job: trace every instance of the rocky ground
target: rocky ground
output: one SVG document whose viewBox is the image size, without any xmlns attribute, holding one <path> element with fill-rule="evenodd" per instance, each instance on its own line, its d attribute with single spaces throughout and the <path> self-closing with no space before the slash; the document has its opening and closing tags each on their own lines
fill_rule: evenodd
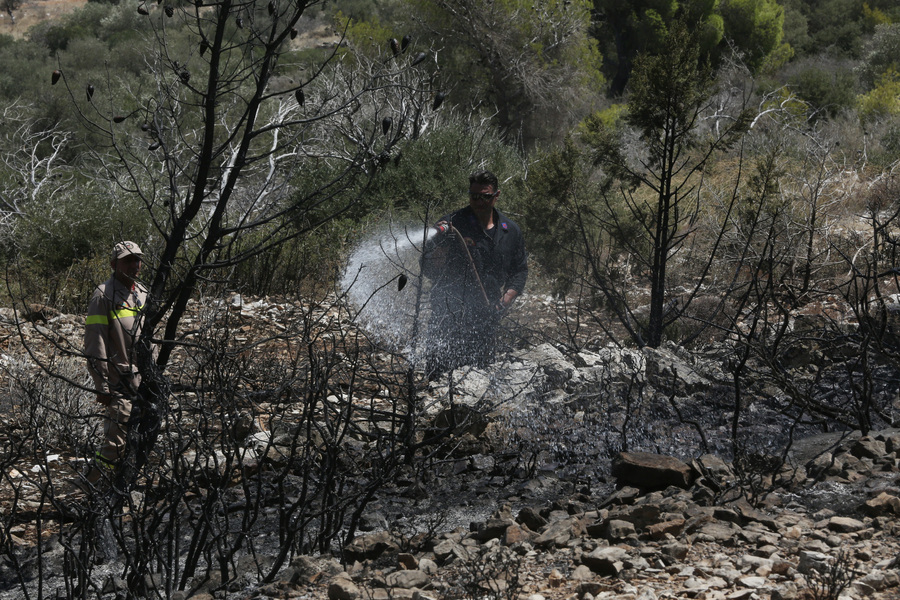
<svg viewBox="0 0 900 600">
<path fill-rule="evenodd" d="M 648 600 L 667 598 L 836 600 L 842 598 L 900 599 L 900 431 L 887 429 L 865 436 L 852 432 L 801 435 L 781 462 L 752 466 L 729 463 L 723 421 L 708 420 L 706 441 L 662 405 L 618 406 L 616 392 L 640 380 L 648 391 L 677 373 L 682 383 L 677 401 L 684 412 L 722 411 L 715 398 L 724 381 L 715 361 L 686 359 L 674 347 L 642 352 L 608 348 L 567 356 L 546 342 L 518 350 L 489 372 L 473 370 L 453 381 L 459 407 L 482 402 L 499 388 L 505 400 L 494 404 L 487 420 L 459 434 L 456 449 L 441 478 L 424 484 L 420 479 L 399 480 L 373 502 L 362 533 L 344 549 L 342 564 L 333 555 L 296 557 L 275 583 L 216 591 L 214 580 L 191 598 L 328 598 L 337 600 L 418 598 L 591 599 L 606 598 Z M 13 324 L 14 312 L 2 312 L 2 362 L 7 366 L 23 363 L 19 334 L 49 356 L 54 345 L 77 347 L 81 317 L 37 310 L 17 315 L 29 323 L 19 330 Z M 247 332 L 291 315 L 285 304 L 261 299 L 251 302 L 234 302 Z M 771 436 L 773 448 L 784 447 L 781 423 L 761 405 L 751 417 L 760 437 Z M 37 534 L 32 523 L 14 523 L 8 530 L 10 542 L 25 548 Z M 448 381 L 438 381 L 422 391 L 432 402 L 431 417 L 440 418 Z M 112 573 L 106 588 L 111 597 L 125 586 Z M 620 434 L 634 419 L 645 421 L 623 440 Z M 4 474 L 7 482 L 16 482 L 16 470 Z M 534 323 L 541 302 L 533 299 Z"/>
<path fill-rule="evenodd" d="M 651 599 L 672 598 L 734 599 L 769 598 L 863 598 L 884 599 L 900 597 L 900 520 L 897 475 L 900 430 L 864 437 L 850 436 L 827 451 L 824 438 L 803 447 L 820 457 L 807 463 L 814 476 L 803 476 L 803 468 L 783 473 L 785 487 L 750 503 L 745 496 L 718 493 L 735 481 L 731 466 L 711 456 L 703 456 L 690 466 L 675 459 L 640 453 L 622 455 L 616 467 L 620 488 L 603 498 L 577 492 L 540 507 L 512 511 L 506 505 L 486 520 L 471 523 L 469 527 L 441 533 L 416 552 L 402 550 L 408 543 L 384 532 L 360 536 L 349 547 L 351 562 L 345 569 L 334 562 L 303 558 L 294 562 L 290 580 L 260 594 L 275 597 L 327 597 L 334 599 L 478 597 L 548 599 L 581 598 Z M 839 490 L 840 503 L 827 502 L 828 491 Z M 670 481 L 662 491 L 644 491 Z"/>
</svg>

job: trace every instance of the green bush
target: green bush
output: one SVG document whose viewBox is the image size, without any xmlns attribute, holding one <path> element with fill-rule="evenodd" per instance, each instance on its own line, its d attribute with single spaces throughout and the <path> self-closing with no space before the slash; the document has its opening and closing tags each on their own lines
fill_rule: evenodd
<svg viewBox="0 0 900 600">
<path fill-rule="evenodd" d="M 900 72 L 900 22 L 896 23 L 878 25 L 874 36 L 869 44 L 868 51 L 863 62 L 858 67 L 860 80 L 867 90 L 875 87 L 879 77 L 890 69 Z"/>
<path fill-rule="evenodd" d="M 109 250 L 118 240 L 129 239 L 142 243 L 149 237 L 151 229 L 146 213 L 135 199 L 117 198 L 107 190 L 85 185 L 55 197 L 43 197 L 36 200 L 27 207 L 27 217 L 23 218 L 16 230 L 15 244 L 18 255 L 22 260 L 34 266 L 36 272 L 42 275 L 50 275 L 64 272 L 76 261 L 88 260 L 97 255 L 106 257 Z"/>
<path fill-rule="evenodd" d="M 551 287 L 556 294 L 565 294 L 570 290 L 582 268 L 579 257 L 579 250 L 582 237 L 579 226 L 588 224 L 579 217 L 577 206 L 591 205 L 594 194 L 589 188 L 590 166 L 586 156 L 573 140 L 568 140 L 563 147 L 546 151 L 533 162 L 528 182 L 528 189 L 523 204 L 523 216 L 521 224 L 526 233 L 529 252 L 532 258 L 541 264 L 543 269 L 552 281 Z"/>
<path fill-rule="evenodd" d="M 861 120 L 867 122 L 882 118 L 900 115 L 900 72 L 889 68 L 877 81 L 874 89 L 858 97 L 858 107 Z"/>
<path fill-rule="evenodd" d="M 374 210 L 390 210 L 418 217 L 427 216 L 436 218 L 448 211 L 467 205 L 468 175 L 476 170 L 487 169 L 498 175 L 502 192 L 498 202 L 498 209 L 513 215 L 518 212 L 524 177 L 523 160 L 513 148 L 503 143 L 495 131 L 451 115 L 432 123 L 432 128 L 419 138 L 410 141 L 378 177 L 367 194 L 367 205 Z"/>
<path fill-rule="evenodd" d="M 856 79 L 852 70 L 848 67 L 828 61 L 824 63 L 817 61 L 806 61 L 795 68 L 796 72 L 789 78 L 789 84 L 799 97 L 809 104 L 811 110 L 817 115 L 832 117 L 853 107 L 855 103 L 855 95 Z"/>
<path fill-rule="evenodd" d="M 0 99 L 4 100 L 4 105 L 9 105 L 13 100 L 20 99 L 24 102 L 30 104 L 37 102 L 42 96 L 41 88 L 49 82 L 51 72 L 50 61 L 45 51 L 40 45 L 24 40 L 14 40 L 10 37 L 0 35 Z"/>
<path fill-rule="evenodd" d="M 237 265 L 231 275 L 231 283 L 242 292 L 253 295 L 285 294 L 330 288 L 336 280 L 342 265 L 350 240 L 358 235 L 361 229 L 355 221 L 344 219 L 333 220 L 306 234 L 297 237 Z M 246 249 L 265 240 L 272 233 L 268 231 L 257 231 L 240 239 L 237 250 Z"/>
</svg>

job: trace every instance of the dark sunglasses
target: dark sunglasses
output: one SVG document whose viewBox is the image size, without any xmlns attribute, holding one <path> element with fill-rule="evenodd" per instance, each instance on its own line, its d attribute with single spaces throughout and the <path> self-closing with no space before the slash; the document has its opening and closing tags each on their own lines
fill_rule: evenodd
<svg viewBox="0 0 900 600">
<path fill-rule="evenodd" d="M 494 198 L 497 194 L 497 192 L 491 193 L 474 193 L 470 192 L 469 195 L 470 199 L 475 200 L 489 201 Z"/>
</svg>

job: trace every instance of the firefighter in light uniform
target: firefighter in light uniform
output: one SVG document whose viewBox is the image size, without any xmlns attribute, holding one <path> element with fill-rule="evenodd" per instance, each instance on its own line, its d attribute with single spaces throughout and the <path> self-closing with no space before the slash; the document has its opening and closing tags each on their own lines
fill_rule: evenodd
<svg viewBox="0 0 900 600">
<path fill-rule="evenodd" d="M 132 349 L 141 332 L 142 312 L 147 302 L 147 290 L 137 279 L 141 266 L 143 253 L 136 243 L 124 241 L 115 245 L 111 255 L 112 276 L 105 282 L 97 286 L 90 300 L 85 329 L 85 352 L 99 402 L 106 408 L 104 423 L 104 442 L 95 455 L 96 468 L 91 470 L 88 479 L 94 481 L 99 479 L 102 468 L 114 468 L 125 446 L 128 420 L 131 414 L 132 402 L 140 383 L 140 375 L 134 360 Z"/>
</svg>

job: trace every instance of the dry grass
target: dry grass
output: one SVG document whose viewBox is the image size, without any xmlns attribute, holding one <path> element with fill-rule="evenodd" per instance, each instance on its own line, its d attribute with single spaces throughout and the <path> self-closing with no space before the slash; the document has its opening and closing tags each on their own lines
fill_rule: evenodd
<svg viewBox="0 0 900 600">
<path fill-rule="evenodd" d="M 21 7 L 14 11 L 15 23 L 6 12 L 0 13 L 0 35 L 8 35 L 18 39 L 24 38 L 31 27 L 45 21 L 59 18 L 86 4 L 87 0 L 24 0 Z"/>
</svg>

